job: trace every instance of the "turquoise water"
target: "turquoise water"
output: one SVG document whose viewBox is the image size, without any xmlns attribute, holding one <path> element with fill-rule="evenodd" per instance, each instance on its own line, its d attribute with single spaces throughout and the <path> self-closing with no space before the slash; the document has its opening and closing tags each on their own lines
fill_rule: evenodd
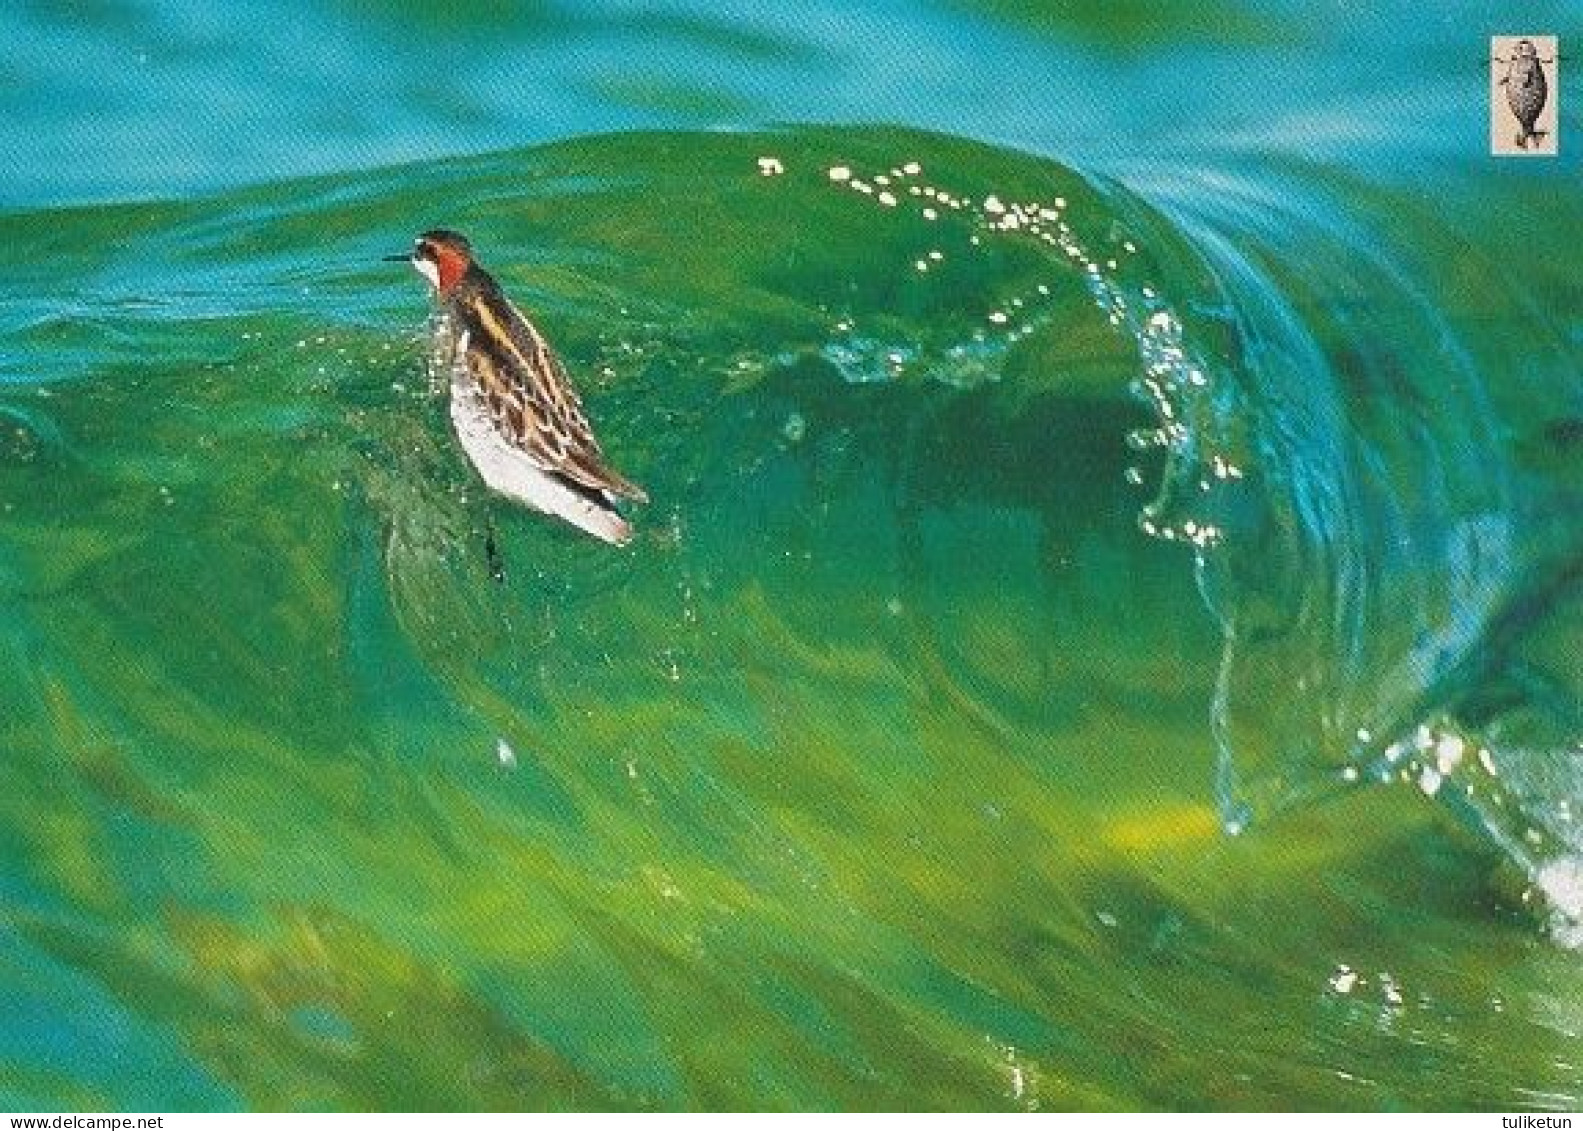
<svg viewBox="0 0 1583 1131">
<path fill-rule="evenodd" d="M 14 262 L 0 289 L 0 1011 L 0 1108 L 195 1108 L 1572 1108 L 1577 1102 L 1580 690 L 1583 428 L 1577 162 L 1486 158 L 1486 40 L 1506 28 L 1493 4 L 1335 18 L 1284 5 L 1207 4 L 1163 22 L 1136 4 L 1041 9 L 1011 2 L 725 12 L 701 6 L 247 6 L 24 7 L 5 17 L 0 234 Z M 563 350 L 614 463 L 649 488 L 633 546 L 617 552 L 480 493 L 430 392 L 420 280 L 381 259 L 435 223 L 459 228 Z M 493 526 L 507 576 L 492 580 L 484 540 Z M 1532 20 L 1567 33 L 1559 6 Z"/>
</svg>

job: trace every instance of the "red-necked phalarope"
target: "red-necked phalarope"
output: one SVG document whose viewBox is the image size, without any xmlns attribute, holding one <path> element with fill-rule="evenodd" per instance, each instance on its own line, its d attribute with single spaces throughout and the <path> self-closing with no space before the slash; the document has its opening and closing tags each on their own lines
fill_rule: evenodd
<svg viewBox="0 0 1583 1131">
<path fill-rule="evenodd" d="M 631 540 L 632 529 L 614 506 L 618 497 L 646 503 L 646 491 L 609 468 L 563 364 L 533 322 L 506 297 L 494 278 L 474 260 L 468 239 L 450 230 L 431 230 L 418 237 L 411 253 L 387 258 L 408 262 L 429 281 L 440 309 L 435 336 L 435 358 L 450 381 L 450 416 L 459 441 L 476 470 L 491 489 L 535 509 L 559 517 L 604 541 L 619 545 Z"/>
</svg>

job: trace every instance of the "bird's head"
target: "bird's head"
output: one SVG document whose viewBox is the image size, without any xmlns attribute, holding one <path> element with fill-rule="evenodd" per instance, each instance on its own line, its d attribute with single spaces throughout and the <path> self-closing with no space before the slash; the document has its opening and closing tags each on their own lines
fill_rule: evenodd
<svg viewBox="0 0 1583 1131">
<path fill-rule="evenodd" d="M 434 229 L 423 233 L 417 238 L 410 254 L 385 257 L 390 261 L 408 261 L 430 284 L 439 297 L 446 297 L 467 273 L 473 262 L 470 243 L 465 237 L 456 232 L 443 229 Z"/>
</svg>

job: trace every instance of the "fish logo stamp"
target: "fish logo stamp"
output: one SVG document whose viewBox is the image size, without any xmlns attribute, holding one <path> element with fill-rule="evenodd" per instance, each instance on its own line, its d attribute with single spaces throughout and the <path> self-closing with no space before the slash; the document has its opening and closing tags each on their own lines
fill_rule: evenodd
<svg viewBox="0 0 1583 1131">
<path fill-rule="evenodd" d="M 1490 152 L 1497 156 L 1556 156 L 1559 151 L 1558 123 L 1559 73 L 1560 56 L 1557 36 L 1492 36 L 1490 42 Z"/>
</svg>

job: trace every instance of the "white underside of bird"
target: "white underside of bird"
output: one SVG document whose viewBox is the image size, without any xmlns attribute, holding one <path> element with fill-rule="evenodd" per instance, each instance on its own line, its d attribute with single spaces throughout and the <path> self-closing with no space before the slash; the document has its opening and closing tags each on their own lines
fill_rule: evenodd
<svg viewBox="0 0 1583 1131">
<path fill-rule="evenodd" d="M 465 365 L 467 338 L 464 332 L 453 357 L 450 385 L 450 418 L 460 444 L 486 485 L 492 490 L 536 510 L 564 519 L 578 528 L 609 543 L 621 546 L 631 539 L 631 526 L 614 509 L 610 494 L 572 486 L 564 477 L 540 465 L 501 434 L 477 385 Z M 590 496 L 596 493 L 606 505 Z"/>
</svg>

